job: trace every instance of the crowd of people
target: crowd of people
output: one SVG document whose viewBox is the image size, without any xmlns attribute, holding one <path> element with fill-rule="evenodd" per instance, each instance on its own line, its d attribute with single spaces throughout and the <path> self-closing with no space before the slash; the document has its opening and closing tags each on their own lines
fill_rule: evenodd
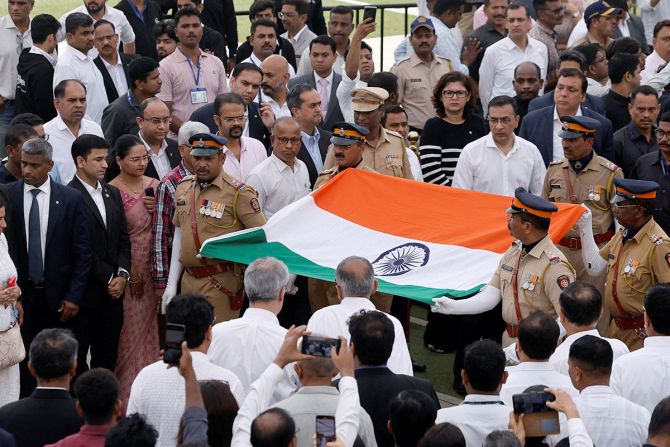
<svg viewBox="0 0 670 447">
<path fill-rule="evenodd" d="M 233 0 L 121 0 L 114 8 L 103 0 L 90 0 L 59 18 L 46 14 L 31 15 L 36 0 L 8 0 L 8 15 L 0 18 L 0 211 L 0 446 L 322 446 L 318 417 L 335 417 L 328 447 L 564 446 L 670 446 L 670 49 L 670 0 L 641 0 L 634 9 L 627 1 L 539 0 L 423 0 L 388 72 L 375 67 L 370 37 L 378 28 L 377 21 L 340 4 L 325 14 L 320 0 L 255 0 L 249 8 L 250 31 L 238 33 Z M 291 274 L 283 262 L 258 251 L 247 265 L 200 256 L 204 240 L 257 226 L 350 168 L 421 182 L 509 197 L 507 227 L 514 240 L 484 288 L 466 298 L 438 297 L 428 310 L 424 346 L 437 353 L 454 352 L 452 389 L 465 398 L 460 405 L 443 408 L 431 381 L 412 376 L 427 369 L 412 359 L 408 346 L 411 299 L 380 292 L 371 261 L 353 253 L 337 265 L 335 282 Z M 551 220 L 560 203 L 581 205 L 584 213 L 566 235 L 551 235 Z M 558 414 L 554 427 L 517 405 L 518 396 L 544 396 L 540 413 Z M 338 339 L 337 347 L 319 354 L 301 349 L 307 335 Z M 168 334 L 180 327 L 183 343 L 175 349 Z M 179 360 L 167 365 L 161 354 L 166 345 Z"/>
</svg>

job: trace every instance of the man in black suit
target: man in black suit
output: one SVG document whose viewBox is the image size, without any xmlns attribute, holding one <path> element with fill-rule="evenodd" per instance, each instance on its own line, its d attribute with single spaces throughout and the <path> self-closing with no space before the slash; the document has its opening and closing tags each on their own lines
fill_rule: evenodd
<svg viewBox="0 0 670 447">
<path fill-rule="evenodd" d="M 21 328 L 24 345 L 29 346 L 34 337 L 43 329 L 71 325 L 70 320 L 76 316 L 83 299 L 91 263 L 91 250 L 86 222 L 82 217 L 85 206 L 80 192 L 49 179 L 49 172 L 53 167 L 53 149 L 48 141 L 34 137 L 22 145 L 22 168 L 23 180 L 8 185 L 8 191 L 13 200 L 10 212 L 13 224 L 8 233 L 10 253 L 18 272 L 18 280 L 22 293 L 22 304 L 24 312 L 24 322 Z M 25 397 L 35 388 L 35 382 L 28 372 L 25 360 L 21 365 L 21 396 Z"/>
<path fill-rule="evenodd" d="M 336 91 L 338 86 L 341 81 L 341 75 L 334 72 L 333 67 L 336 60 L 336 43 L 331 37 L 323 35 L 317 37 L 312 40 L 309 46 L 310 50 L 309 58 L 313 69 L 311 73 L 291 79 L 288 83 L 289 91 L 299 84 L 306 84 L 310 86 L 318 92 L 321 102 L 320 108 L 322 119 L 322 127 L 326 129 L 332 129 L 335 123 L 345 121 L 337 99 Z"/>
<path fill-rule="evenodd" d="M 131 88 L 128 67 L 129 63 L 139 56 L 117 52 L 119 37 L 113 24 L 103 19 L 96 22 L 94 26 L 94 40 L 98 55 L 93 61 L 97 68 L 102 74 L 104 85 L 108 100 L 110 104 L 120 96 L 125 94 Z"/>
<path fill-rule="evenodd" d="M 264 102 L 259 106 L 254 100 L 258 94 L 263 76 L 262 70 L 257 66 L 251 63 L 241 63 L 236 65 L 231 75 L 229 82 L 230 91 L 239 94 L 245 103 L 247 120 L 243 135 L 256 139 L 262 142 L 269 154 L 271 153 L 270 130 L 275 119 L 270 103 Z M 216 113 L 213 102 L 205 105 L 194 111 L 190 117 L 190 121 L 200 122 L 206 125 L 213 134 L 219 130 L 213 118 Z"/>
<path fill-rule="evenodd" d="M 103 182 L 107 166 L 107 159 L 110 145 L 103 138 L 89 134 L 80 136 L 73 142 L 71 150 L 77 173 L 68 186 L 80 191 L 85 203 L 85 213 L 91 244 L 92 263 L 84 298 L 81 304 L 79 315 L 75 322 L 75 332 L 79 345 L 77 368 L 77 376 L 88 370 L 87 357 L 90 346 L 91 356 L 90 366 L 107 368 L 112 371 L 115 369 L 120 332 L 123 322 L 123 294 L 129 278 L 131 249 L 122 201 L 118 189 Z"/>
<path fill-rule="evenodd" d="M 28 367 L 31 373 L 36 378 L 39 387 L 28 397 L 6 405 L 0 408 L 0 427 L 13 435 L 19 447 L 41 447 L 55 442 L 78 431 L 84 421 L 77 413 L 75 400 L 69 394 L 70 382 L 75 373 L 76 365 L 77 342 L 69 330 L 53 328 L 40 331 L 30 345 Z"/>
<path fill-rule="evenodd" d="M 150 157 L 150 160 L 144 175 L 160 180 L 181 162 L 181 156 L 179 152 L 177 141 L 167 138 L 168 132 L 171 120 L 171 114 L 166 104 L 156 97 L 152 97 L 143 101 L 139 107 L 140 116 L 136 118 L 140 129 L 138 135 L 144 144 Z"/>
<path fill-rule="evenodd" d="M 155 0 L 121 0 L 114 8 L 123 12 L 131 26 L 136 36 L 135 42 L 136 54 L 152 58 L 158 60 L 158 56 L 155 41 L 153 35 L 154 26 L 159 23 L 162 17 L 162 13 L 160 5 Z M 138 6 L 144 6 L 139 9 Z"/>
<path fill-rule="evenodd" d="M 322 119 L 320 107 L 321 101 L 319 93 L 312 87 L 306 84 L 299 84 L 291 90 L 287 98 L 287 103 L 293 117 L 300 123 L 302 142 L 297 158 L 304 162 L 307 167 L 312 189 L 317 178 L 323 170 L 323 165 L 327 152 L 332 134 L 325 130 L 317 128 Z"/>
<path fill-rule="evenodd" d="M 358 384 L 360 404 L 370 416 L 372 420 L 378 447 L 394 447 L 394 440 L 386 427 L 389 420 L 389 402 L 403 390 L 419 390 L 425 392 L 434 402 L 437 408 L 441 407 L 435 391 L 430 381 L 392 372 L 385 366 L 391 354 L 395 336 L 393 323 L 384 313 L 377 311 L 362 311 L 349 319 L 349 330 L 353 347 L 355 370 L 355 377 Z"/>
</svg>

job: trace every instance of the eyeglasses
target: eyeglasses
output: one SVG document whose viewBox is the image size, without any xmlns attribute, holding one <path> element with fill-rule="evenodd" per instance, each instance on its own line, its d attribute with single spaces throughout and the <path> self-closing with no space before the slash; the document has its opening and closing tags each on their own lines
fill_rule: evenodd
<svg viewBox="0 0 670 447">
<path fill-rule="evenodd" d="M 143 121 L 148 121 L 152 124 L 156 126 L 161 125 L 159 124 L 169 125 L 172 121 L 172 117 L 167 117 L 169 118 L 152 118 L 148 119 L 142 118 Z"/>
<path fill-rule="evenodd" d="M 670 138 L 670 132 L 667 132 L 660 129 L 656 129 L 655 132 L 657 139 L 662 140 L 660 139 Z"/>
<path fill-rule="evenodd" d="M 277 141 L 283 145 L 286 145 L 290 143 L 293 145 L 300 145 L 302 141 L 300 137 L 295 137 L 291 138 L 287 137 L 276 137 Z"/>
<path fill-rule="evenodd" d="M 290 19 L 295 17 L 299 15 L 296 13 L 285 13 L 281 11 L 279 12 L 278 13 L 278 17 L 281 19 L 286 18 Z"/>
<path fill-rule="evenodd" d="M 244 116 L 228 117 L 220 117 L 220 119 L 224 122 L 228 124 L 231 124 L 237 122 L 241 122 L 243 123 L 247 121 L 247 117 L 243 115 Z"/>
<path fill-rule="evenodd" d="M 442 96 L 448 98 L 456 97 L 460 99 L 464 98 L 467 96 L 468 92 L 465 90 L 455 90 L 457 91 L 451 90 L 445 90 L 443 91 L 442 92 Z"/>
<path fill-rule="evenodd" d="M 500 124 L 507 125 L 511 124 L 513 122 L 513 118 L 509 117 L 499 118 L 490 118 L 492 117 L 488 118 L 488 121 L 491 126 L 494 126 L 500 123 Z"/>
<path fill-rule="evenodd" d="M 150 158 L 148 155 L 144 155 L 146 156 L 131 157 L 127 159 L 130 162 L 134 164 L 138 164 L 141 161 L 147 164 Z"/>
</svg>

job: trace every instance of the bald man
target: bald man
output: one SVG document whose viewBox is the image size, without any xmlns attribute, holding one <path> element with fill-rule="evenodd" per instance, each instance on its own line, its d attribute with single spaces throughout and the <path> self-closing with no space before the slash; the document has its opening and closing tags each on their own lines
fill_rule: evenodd
<svg viewBox="0 0 670 447">
<path fill-rule="evenodd" d="M 292 68 L 284 57 L 280 55 L 270 55 L 263 62 L 261 68 L 263 72 L 263 78 L 260 91 L 257 99 L 261 102 L 266 101 L 270 104 L 277 119 L 281 117 L 291 117 L 291 113 L 287 103 L 287 98 L 288 92 L 287 83 L 292 75 L 291 72 Z"/>
</svg>

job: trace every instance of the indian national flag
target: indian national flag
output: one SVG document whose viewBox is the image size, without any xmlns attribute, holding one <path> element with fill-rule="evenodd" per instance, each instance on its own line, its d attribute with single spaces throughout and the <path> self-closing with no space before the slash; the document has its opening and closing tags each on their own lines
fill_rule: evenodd
<svg viewBox="0 0 670 447">
<path fill-rule="evenodd" d="M 201 256 L 248 264 L 260 257 L 272 256 L 286 263 L 291 273 L 330 281 L 334 280 L 336 266 L 344 258 L 353 255 L 362 256 L 372 262 L 381 291 L 425 302 L 440 296 L 462 297 L 470 295 L 482 288 L 490 279 L 502 255 L 513 241 L 508 231 L 506 210 L 512 198 L 417 182 L 353 169 L 348 169 L 311 194 L 276 213 L 263 227 L 245 230 L 209 239 L 202 245 Z M 558 204 L 559 210 L 552 219 L 549 233 L 556 242 L 575 224 L 583 210 L 579 205 Z"/>
</svg>

